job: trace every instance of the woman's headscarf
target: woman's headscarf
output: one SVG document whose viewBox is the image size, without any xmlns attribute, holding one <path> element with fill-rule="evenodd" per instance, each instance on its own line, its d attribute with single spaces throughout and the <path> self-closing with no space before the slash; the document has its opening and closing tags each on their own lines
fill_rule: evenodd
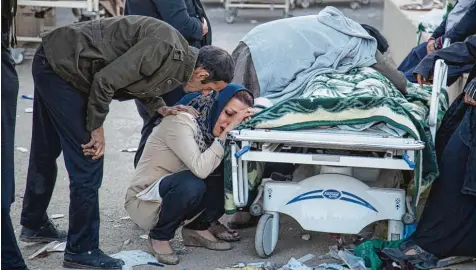
<svg viewBox="0 0 476 270">
<path fill-rule="evenodd" d="M 214 141 L 213 129 L 217 121 L 219 116 L 229 101 L 240 91 L 247 91 L 252 97 L 252 95 L 244 86 L 237 84 L 227 84 L 229 85 L 219 92 L 213 92 L 205 96 L 200 93 L 191 93 L 184 96 L 176 105 L 184 105 L 193 107 L 200 113 L 196 120 L 199 127 L 199 131 L 195 139 L 201 151 L 205 151 Z"/>
</svg>

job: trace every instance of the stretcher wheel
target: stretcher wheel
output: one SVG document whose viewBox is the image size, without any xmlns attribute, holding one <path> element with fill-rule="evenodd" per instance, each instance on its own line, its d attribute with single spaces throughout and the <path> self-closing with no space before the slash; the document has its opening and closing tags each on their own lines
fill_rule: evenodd
<svg viewBox="0 0 476 270">
<path fill-rule="evenodd" d="M 235 20 L 235 19 L 237 16 L 238 11 L 237 8 L 230 8 L 227 12 L 225 19 L 227 23 L 232 24 Z"/>
<path fill-rule="evenodd" d="M 273 226 L 272 227 L 273 220 L 273 216 L 269 214 L 263 214 L 259 220 L 256 231 L 255 240 L 255 249 L 258 256 L 262 258 L 266 258 L 270 256 L 274 250 L 275 246 L 274 247 L 272 242 Z"/>
<path fill-rule="evenodd" d="M 250 206 L 250 214 L 253 216 L 259 216 L 263 214 L 263 208 L 261 204 L 255 203 Z"/>
<path fill-rule="evenodd" d="M 351 9 L 356 10 L 360 8 L 360 3 L 356 1 L 351 1 L 350 4 Z"/>
<path fill-rule="evenodd" d="M 370 0 L 361 0 L 361 3 L 365 5 L 368 5 L 370 2 Z"/>
<path fill-rule="evenodd" d="M 407 225 L 412 224 L 414 224 L 416 222 L 416 218 L 413 214 L 409 213 L 405 213 L 402 217 L 402 222 Z"/>
</svg>

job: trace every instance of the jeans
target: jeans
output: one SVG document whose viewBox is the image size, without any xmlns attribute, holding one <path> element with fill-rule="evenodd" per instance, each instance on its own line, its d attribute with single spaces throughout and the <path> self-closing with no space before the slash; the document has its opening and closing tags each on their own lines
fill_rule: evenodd
<svg viewBox="0 0 476 270">
<path fill-rule="evenodd" d="M 459 125 L 452 134 L 441 156 L 439 163 L 440 174 L 437 180 L 433 184 L 420 221 L 416 231 L 412 236 L 413 240 L 423 249 L 441 258 L 453 256 L 476 256 L 476 196 L 461 193 L 462 189 L 468 169 L 467 167 L 470 151 L 474 151 L 475 143 L 476 121 L 476 108 L 468 107 Z"/>
<path fill-rule="evenodd" d="M 81 144 L 86 144 L 90 139 L 90 133 L 85 128 L 88 96 L 76 89 L 57 75 L 50 66 L 44 53 L 44 49 L 41 45 L 33 59 L 32 71 L 35 88 L 34 93 L 32 140 L 26 186 L 21 217 L 21 224 L 25 227 L 31 229 L 38 229 L 47 221 L 48 217 L 46 211 L 50 202 L 57 175 L 57 166 L 56 161 L 62 151 L 70 181 L 70 191 L 69 224 L 66 251 L 73 253 L 80 253 L 96 249 L 99 245 L 99 229 L 100 223 L 98 190 L 101 186 L 103 174 L 103 159 L 93 160 L 83 154 Z"/>
<path fill-rule="evenodd" d="M 174 237 L 176 229 L 186 220 L 190 220 L 202 211 L 200 215 L 184 227 L 193 230 L 206 230 L 210 228 L 211 223 L 218 220 L 224 213 L 224 190 L 223 167 L 219 166 L 210 176 L 203 180 L 198 178 L 189 170 L 176 173 L 165 178 L 161 182 L 159 188 L 159 192 L 163 200 L 159 216 L 159 220 L 155 227 L 150 231 L 150 238 L 158 240 L 169 240 Z"/>
<path fill-rule="evenodd" d="M 18 77 L 13 61 L 8 51 L 2 47 L 1 56 L 2 65 L 1 66 L 1 237 L 1 269 L 27 269 L 21 253 L 18 247 L 14 232 L 10 215 L 10 208 L 15 198 L 14 169 L 14 143 L 17 105 L 17 100 L 19 88 Z"/>
<path fill-rule="evenodd" d="M 398 68 L 398 70 L 403 72 L 408 80 L 413 83 L 417 82 L 413 72 L 420 62 L 427 54 L 427 42 L 421 44 L 414 48 L 402 62 Z M 448 70 L 447 85 L 449 86 L 453 84 L 461 75 L 470 71 L 473 65 L 457 66 L 453 66 L 449 65 Z"/>
</svg>

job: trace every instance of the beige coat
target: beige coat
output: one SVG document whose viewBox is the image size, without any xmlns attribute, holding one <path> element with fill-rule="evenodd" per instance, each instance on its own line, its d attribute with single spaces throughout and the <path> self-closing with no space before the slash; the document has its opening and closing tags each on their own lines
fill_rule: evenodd
<svg viewBox="0 0 476 270">
<path fill-rule="evenodd" d="M 194 118 L 188 113 L 181 113 L 177 115 L 166 117 L 153 131 L 148 139 L 143 153 L 132 178 L 132 182 L 127 190 L 125 200 L 125 208 L 132 220 L 143 229 L 148 230 L 152 229 L 158 221 L 161 204 L 161 202 L 142 201 L 136 197 L 137 194 L 155 182 L 160 180 L 164 176 L 185 170 L 191 170 L 193 174 L 200 178 L 204 179 L 217 168 L 223 159 L 224 151 L 223 147 L 219 141 L 215 140 L 211 146 L 203 153 L 200 151 L 195 139 L 198 131 L 198 125 Z"/>
</svg>

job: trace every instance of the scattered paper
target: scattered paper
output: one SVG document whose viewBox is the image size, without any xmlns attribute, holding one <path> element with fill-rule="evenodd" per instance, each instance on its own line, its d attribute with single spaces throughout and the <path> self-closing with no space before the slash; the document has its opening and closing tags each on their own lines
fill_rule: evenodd
<svg viewBox="0 0 476 270">
<path fill-rule="evenodd" d="M 252 24 L 255 24 L 259 21 L 255 20 L 250 20 L 251 25 Z"/>
<path fill-rule="evenodd" d="M 146 234 L 138 236 L 142 239 L 147 239 L 145 240 L 149 239 L 148 235 Z"/>
<path fill-rule="evenodd" d="M 33 108 L 27 108 L 23 111 L 25 111 L 25 113 L 32 113 L 33 112 Z"/>
<path fill-rule="evenodd" d="M 17 150 L 24 153 L 28 152 L 28 149 L 23 147 L 17 147 L 16 150 Z"/>
<path fill-rule="evenodd" d="M 50 243 L 45 245 L 36 251 L 31 255 L 27 258 L 32 259 L 40 255 L 41 254 L 46 254 L 52 252 L 65 252 L 66 242 L 65 242 L 54 241 Z"/>
<path fill-rule="evenodd" d="M 325 270 L 329 269 L 334 270 L 349 270 L 349 269 L 341 265 L 333 263 L 325 263 L 320 265 L 316 268 L 313 269 L 316 270 Z"/>
<path fill-rule="evenodd" d="M 124 261 L 125 265 L 123 265 L 122 270 L 133 270 L 134 265 L 135 266 L 142 265 L 146 265 L 150 262 L 155 263 L 159 263 L 155 257 L 150 254 L 140 250 L 133 250 L 129 251 L 122 251 L 118 253 L 111 255 L 111 257 L 118 259 L 120 259 Z"/>
<path fill-rule="evenodd" d="M 305 265 L 301 262 L 295 259 L 296 258 L 291 258 L 286 265 L 285 265 L 278 270 L 312 270 L 312 268 Z"/>
<path fill-rule="evenodd" d="M 121 152 L 127 152 L 132 153 L 137 152 L 138 149 L 136 148 L 129 148 L 121 150 Z"/>
<path fill-rule="evenodd" d="M 301 236 L 302 239 L 307 241 L 311 239 L 311 238 L 310 234 L 305 234 Z"/>
<path fill-rule="evenodd" d="M 301 262 L 301 263 L 305 263 L 305 262 L 310 260 L 314 258 L 315 256 L 312 254 L 307 254 L 297 260 Z"/>
<path fill-rule="evenodd" d="M 131 219 L 130 216 L 125 216 L 120 218 L 122 220 L 130 220 Z"/>
<path fill-rule="evenodd" d="M 365 263 L 363 259 L 354 255 L 350 252 L 346 250 L 340 250 L 338 253 L 338 255 L 346 264 L 350 269 L 355 270 L 367 270 Z"/>
<path fill-rule="evenodd" d="M 62 214 L 53 214 L 52 216 L 51 214 L 51 219 L 59 219 L 64 217 L 64 215 Z"/>
<path fill-rule="evenodd" d="M 128 239 L 124 241 L 123 245 L 127 245 L 130 244 L 131 240 L 129 239 Z"/>
</svg>

